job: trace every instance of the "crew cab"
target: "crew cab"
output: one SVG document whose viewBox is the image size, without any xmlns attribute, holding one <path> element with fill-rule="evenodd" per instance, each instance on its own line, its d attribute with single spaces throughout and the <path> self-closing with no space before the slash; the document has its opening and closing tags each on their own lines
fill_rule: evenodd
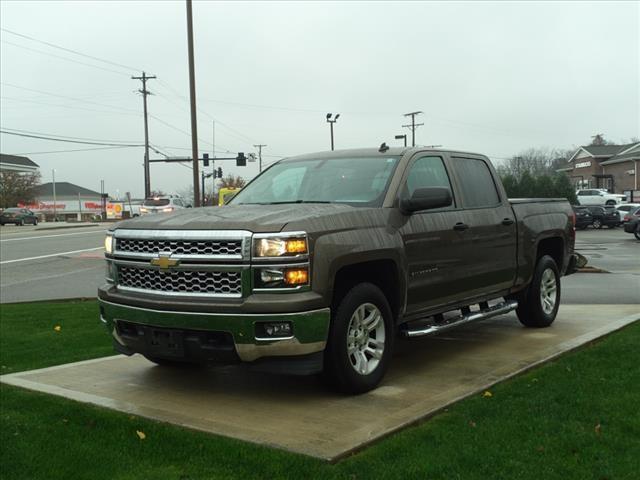
<svg viewBox="0 0 640 480">
<path fill-rule="evenodd" d="M 561 276 L 574 271 L 575 215 L 566 199 L 508 199 L 490 161 L 485 155 L 430 148 L 389 148 L 383 144 L 380 148 L 324 152 L 283 159 L 260 174 L 223 207 L 196 208 L 163 215 L 143 216 L 114 225 L 105 238 L 107 283 L 99 289 L 100 316 L 114 342 L 116 350 L 129 356 L 138 352 L 159 365 L 245 362 L 258 369 L 293 374 L 322 373 L 339 390 L 357 394 L 375 388 L 382 380 L 390 362 L 397 334 L 411 338 L 435 334 L 460 325 L 516 310 L 520 322 L 528 327 L 548 327 L 554 322 L 561 300 Z"/>
</svg>

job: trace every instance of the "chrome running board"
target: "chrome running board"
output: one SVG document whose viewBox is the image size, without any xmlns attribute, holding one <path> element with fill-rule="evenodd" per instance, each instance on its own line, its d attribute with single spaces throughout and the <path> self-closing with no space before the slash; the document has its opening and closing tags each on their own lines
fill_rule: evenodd
<svg viewBox="0 0 640 480">
<path fill-rule="evenodd" d="M 476 321 L 483 320 L 508 313 L 516 309 L 519 304 L 514 300 L 510 300 L 491 307 L 488 307 L 479 311 L 460 315 L 447 321 L 429 326 L 425 328 L 415 329 L 407 329 L 403 331 L 404 336 L 409 338 L 432 335 L 457 326 Z"/>
</svg>

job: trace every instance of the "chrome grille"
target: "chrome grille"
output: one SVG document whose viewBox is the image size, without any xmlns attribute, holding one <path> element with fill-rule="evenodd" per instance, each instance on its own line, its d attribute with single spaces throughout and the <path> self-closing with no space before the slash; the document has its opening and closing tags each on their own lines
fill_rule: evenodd
<svg viewBox="0 0 640 480">
<path fill-rule="evenodd" d="M 154 254 L 171 252 L 173 255 L 226 256 L 237 256 L 242 255 L 242 240 L 174 240 L 162 239 L 154 240 L 146 239 L 116 238 L 116 249 L 117 253 Z"/>
<path fill-rule="evenodd" d="M 205 270 L 201 271 L 179 270 L 162 271 L 154 269 L 118 266 L 118 286 L 130 289 L 145 291 L 152 293 L 165 293 L 196 295 L 241 296 L 242 290 L 241 271 L 219 271 Z"/>
</svg>

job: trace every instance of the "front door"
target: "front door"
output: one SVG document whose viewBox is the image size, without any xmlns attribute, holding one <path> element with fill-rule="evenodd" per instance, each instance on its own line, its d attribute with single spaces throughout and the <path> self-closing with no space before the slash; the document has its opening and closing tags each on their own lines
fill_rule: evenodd
<svg viewBox="0 0 640 480">
<path fill-rule="evenodd" d="M 462 253 L 470 248 L 469 237 L 454 229 L 455 225 L 460 222 L 462 218 L 443 157 L 433 153 L 419 153 L 412 160 L 405 174 L 400 192 L 401 198 L 409 198 L 417 188 L 436 187 L 445 187 L 451 190 L 454 204 L 449 207 L 416 212 L 410 215 L 398 214 L 398 229 L 403 239 L 408 269 L 406 314 L 411 315 L 418 315 L 423 311 L 449 303 L 459 296 L 464 287 L 460 278 L 464 273 L 464 265 Z"/>
</svg>

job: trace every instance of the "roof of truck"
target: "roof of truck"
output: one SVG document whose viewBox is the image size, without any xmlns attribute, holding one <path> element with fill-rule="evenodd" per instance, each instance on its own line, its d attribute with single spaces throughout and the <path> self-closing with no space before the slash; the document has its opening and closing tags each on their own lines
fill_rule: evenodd
<svg viewBox="0 0 640 480">
<path fill-rule="evenodd" d="M 415 147 L 389 147 L 385 151 L 380 151 L 380 148 L 365 148 L 332 150 L 311 153 L 283 158 L 284 161 L 305 159 L 326 158 L 361 157 L 392 156 L 401 156 L 408 153 L 417 152 L 423 152 L 426 150 L 436 152 L 443 152 L 487 157 L 484 155 L 471 152 L 467 152 L 451 149 L 445 149 L 438 147 L 429 147 L 417 146 Z"/>
</svg>

